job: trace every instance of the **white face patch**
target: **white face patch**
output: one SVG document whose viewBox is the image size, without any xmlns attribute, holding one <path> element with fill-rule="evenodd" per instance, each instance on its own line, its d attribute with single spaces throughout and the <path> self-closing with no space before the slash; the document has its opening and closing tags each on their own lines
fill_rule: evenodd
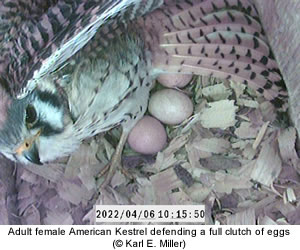
<svg viewBox="0 0 300 250">
<path fill-rule="evenodd" d="M 48 124 L 55 130 L 62 130 L 64 125 L 63 122 L 63 108 L 61 107 L 57 107 L 50 104 L 52 103 L 47 102 L 43 102 L 43 101 L 37 98 L 36 98 L 33 103 L 37 113 L 40 120 Z"/>
</svg>

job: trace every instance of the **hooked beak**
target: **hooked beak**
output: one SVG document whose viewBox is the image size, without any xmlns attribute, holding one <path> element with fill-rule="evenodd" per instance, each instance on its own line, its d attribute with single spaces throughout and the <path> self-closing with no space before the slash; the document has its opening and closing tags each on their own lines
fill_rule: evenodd
<svg viewBox="0 0 300 250">
<path fill-rule="evenodd" d="M 33 137 L 25 139 L 23 143 L 16 149 L 16 153 L 19 155 L 23 155 L 27 160 L 35 164 L 42 165 L 43 165 L 41 161 L 40 160 L 38 149 L 36 143 L 37 138 L 40 136 L 41 132 L 41 130 L 40 129 Z"/>
<path fill-rule="evenodd" d="M 36 144 L 34 143 L 29 150 L 24 151 L 23 154 L 26 159 L 31 162 L 38 165 L 43 165 L 43 164 L 40 160 L 39 154 Z"/>
</svg>

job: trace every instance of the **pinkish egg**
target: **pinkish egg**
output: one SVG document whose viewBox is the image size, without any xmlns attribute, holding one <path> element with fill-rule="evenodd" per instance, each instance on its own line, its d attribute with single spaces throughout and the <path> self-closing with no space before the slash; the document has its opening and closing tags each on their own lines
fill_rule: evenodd
<svg viewBox="0 0 300 250">
<path fill-rule="evenodd" d="M 173 89 L 165 89 L 158 91 L 151 95 L 149 102 L 148 109 L 151 115 L 152 115 L 163 123 L 171 125 L 175 125 L 179 124 L 192 115 L 193 111 L 193 104 L 189 97 L 183 93 L 177 90 Z"/>
<path fill-rule="evenodd" d="M 192 74 L 187 74 L 169 73 L 163 73 L 165 74 L 160 74 L 157 79 L 159 83 L 160 83 L 164 86 L 170 88 L 176 88 L 174 87 L 182 88 L 184 87 L 192 80 L 193 76 Z"/>
<path fill-rule="evenodd" d="M 135 126 L 131 131 L 128 137 L 128 142 L 131 148 L 137 152 L 144 154 L 154 154 L 162 150 L 166 143 L 167 139 L 167 135 L 164 126 L 156 119 L 150 116 L 144 116 Z"/>
</svg>

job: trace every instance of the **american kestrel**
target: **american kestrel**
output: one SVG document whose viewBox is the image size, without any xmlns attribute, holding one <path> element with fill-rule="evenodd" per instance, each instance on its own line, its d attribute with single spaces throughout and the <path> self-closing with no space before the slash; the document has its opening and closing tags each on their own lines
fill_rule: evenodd
<svg viewBox="0 0 300 250">
<path fill-rule="evenodd" d="M 42 164 L 71 153 L 79 146 L 82 140 L 121 125 L 124 130 L 112 162 L 118 165 L 119 157 L 129 132 L 146 111 L 149 94 L 152 84 L 159 74 L 171 73 L 203 75 L 232 80 L 246 84 L 275 105 L 281 106 L 286 93 L 281 87 L 281 77 L 254 5 L 251 0 L 125 0 L 105 1 L 66 0 L 48 2 L 43 13 L 36 12 L 34 16 L 21 21 L 12 35 L 8 30 L 1 33 L 0 58 L 1 83 L 0 88 L 1 101 L 0 106 L 0 150 L 6 157 L 26 164 L 30 162 Z M 66 79 L 60 73 L 66 65 L 72 69 Z M 2 9 L 11 7 L 10 1 L 4 1 Z"/>
</svg>

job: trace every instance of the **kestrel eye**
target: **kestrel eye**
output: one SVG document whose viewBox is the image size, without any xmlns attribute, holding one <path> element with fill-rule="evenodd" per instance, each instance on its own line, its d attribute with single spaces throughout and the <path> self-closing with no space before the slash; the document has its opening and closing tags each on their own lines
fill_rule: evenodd
<svg viewBox="0 0 300 250">
<path fill-rule="evenodd" d="M 32 125 L 36 122 L 37 118 L 37 113 L 35 109 L 32 105 L 28 105 L 26 109 L 26 115 L 25 120 L 26 124 Z"/>
</svg>

